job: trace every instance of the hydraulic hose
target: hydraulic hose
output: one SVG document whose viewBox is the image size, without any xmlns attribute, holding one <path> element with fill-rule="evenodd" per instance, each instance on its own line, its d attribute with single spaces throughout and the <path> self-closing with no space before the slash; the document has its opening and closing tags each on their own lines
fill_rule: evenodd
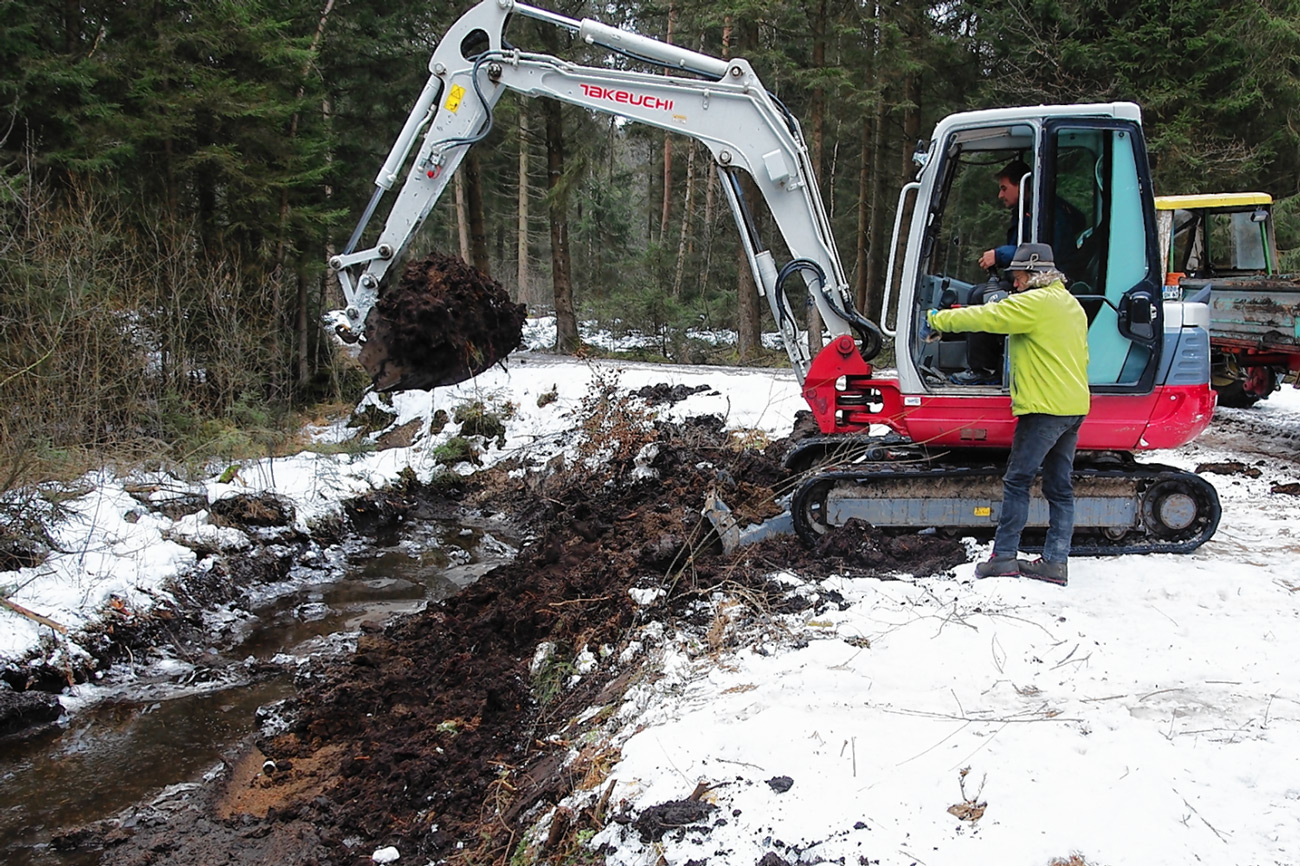
<svg viewBox="0 0 1300 866">
<path fill-rule="evenodd" d="M 826 286 L 825 272 L 821 266 L 812 259 L 793 259 L 783 267 L 777 276 L 776 287 L 778 292 L 784 294 L 786 280 L 795 273 L 801 271 L 809 271 L 815 283 L 814 289 L 844 318 L 853 329 L 861 343 L 860 353 L 865 361 L 873 360 L 880 352 L 883 346 L 883 334 L 876 324 L 860 314 L 852 305 L 851 299 L 842 296 L 839 303 L 831 296 Z"/>
</svg>

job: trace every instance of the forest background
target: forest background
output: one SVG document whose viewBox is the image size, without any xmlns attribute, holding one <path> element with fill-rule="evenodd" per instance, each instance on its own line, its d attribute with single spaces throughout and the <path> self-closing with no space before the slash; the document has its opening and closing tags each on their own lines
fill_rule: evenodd
<svg viewBox="0 0 1300 866">
<path fill-rule="evenodd" d="M 428 73 L 426 64 L 440 34 L 471 5 L 383 0 L 112 0 L 0 0 L 0 491 L 115 461 L 179 464 L 281 449 L 304 411 L 355 400 L 367 381 L 317 321 L 342 301 L 324 262 L 349 236 L 373 188 L 373 179 Z M 801 121 L 844 262 L 861 307 L 876 319 L 898 191 L 913 176 L 912 151 L 938 118 L 955 110 L 1043 102 L 1134 100 L 1142 106 L 1157 189 L 1162 194 L 1259 189 L 1275 196 L 1284 263 L 1300 249 L 1300 0 L 1031 0 L 850 2 L 846 0 L 613 0 L 601 6 L 557 0 L 546 7 L 572 18 L 590 16 L 712 55 L 748 57 L 768 87 Z M 499 103 L 492 132 L 469 156 L 411 250 L 459 253 L 498 280 L 533 313 L 556 313 L 559 351 L 581 351 L 577 322 L 653 337 L 654 351 L 675 360 L 762 361 L 757 298 L 706 150 L 694 142 L 552 102 L 507 97 Z M 606 57 L 553 27 L 516 19 L 507 35 L 514 44 L 590 64 Z M 690 339 L 691 329 L 733 331 L 739 339 L 723 348 Z"/>
</svg>

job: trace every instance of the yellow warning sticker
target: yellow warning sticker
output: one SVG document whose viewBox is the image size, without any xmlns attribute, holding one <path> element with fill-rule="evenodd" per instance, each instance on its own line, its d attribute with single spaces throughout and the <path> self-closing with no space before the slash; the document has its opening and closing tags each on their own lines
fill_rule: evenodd
<svg viewBox="0 0 1300 866">
<path fill-rule="evenodd" d="M 974 508 L 974 516 L 981 517 L 987 517 L 991 516 L 991 506 L 978 506 Z"/>
<path fill-rule="evenodd" d="M 457 113 L 467 89 L 460 85 L 455 84 L 450 87 L 449 94 L 444 106 L 448 112 Z"/>
</svg>

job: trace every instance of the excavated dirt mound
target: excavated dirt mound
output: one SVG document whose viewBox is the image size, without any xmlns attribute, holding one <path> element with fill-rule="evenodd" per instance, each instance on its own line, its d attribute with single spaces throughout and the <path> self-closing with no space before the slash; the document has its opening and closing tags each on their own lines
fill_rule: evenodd
<svg viewBox="0 0 1300 866">
<path fill-rule="evenodd" d="M 355 656 L 304 676 L 284 728 L 259 740 L 260 755 L 273 760 L 274 772 L 234 775 L 218 803 L 164 819 L 126 821 L 84 847 L 107 846 L 105 863 L 253 863 L 273 850 L 281 864 L 355 863 L 380 846 L 397 845 L 404 862 L 505 863 L 538 804 L 557 802 L 572 790 L 582 774 L 566 762 L 571 743 L 547 738 L 587 708 L 617 702 L 626 674 L 608 660 L 571 687 L 572 660 L 583 647 L 619 646 L 631 627 L 649 615 L 630 598 L 630 587 L 662 587 L 669 592 L 651 614 L 659 619 L 700 617 L 696 603 L 725 582 L 771 612 L 809 604 L 766 578 L 777 568 L 853 575 L 942 570 L 966 559 L 964 548 L 953 540 L 912 536 L 905 544 L 877 539 L 870 527 L 855 524 L 837 547 L 829 536 L 822 552 L 808 551 L 791 537 L 779 537 L 725 556 L 699 514 L 705 492 L 716 489 L 742 521 L 774 512 L 774 490 L 789 484 L 779 461 L 787 442 L 772 443 L 765 451 L 736 450 L 717 419 L 694 419 L 686 424 L 659 428 L 653 478 L 635 478 L 630 460 L 513 480 L 504 469 L 475 476 L 470 493 L 531 529 L 535 537 L 512 563 L 494 569 L 461 594 L 422 613 L 362 630 Z M 566 862 L 560 834 L 601 825 L 605 804 L 554 824 L 549 861 Z M 654 813 L 637 826 L 648 834 L 698 817 Z M 551 643 L 554 663 L 531 669 L 542 644 Z M 285 840 L 296 836 L 304 841 L 299 850 Z"/>
<path fill-rule="evenodd" d="M 359 357 L 378 390 L 426 389 L 465 381 L 492 366 L 520 346 L 526 313 L 524 305 L 512 303 L 502 286 L 460 259 L 435 253 L 406 265 L 398 284 L 387 289 L 366 318 L 366 340 Z"/>
<path fill-rule="evenodd" d="M 27 731 L 44 724 L 56 721 L 64 713 L 61 704 L 55 696 L 39 692 L 17 692 L 7 689 L 0 689 L 0 738 L 14 733 Z"/>
<path fill-rule="evenodd" d="M 687 799 L 667 802 L 646 808 L 633 823 L 643 842 L 659 841 L 670 830 L 705 821 L 719 807 L 706 802 Z"/>
</svg>

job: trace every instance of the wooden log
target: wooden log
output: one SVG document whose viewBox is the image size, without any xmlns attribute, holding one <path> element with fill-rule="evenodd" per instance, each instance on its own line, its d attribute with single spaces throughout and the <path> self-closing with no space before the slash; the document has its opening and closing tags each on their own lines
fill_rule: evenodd
<svg viewBox="0 0 1300 866">
<path fill-rule="evenodd" d="M 67 635 L 69 628 L 46 617 L 36 613 L 6 598 L 0 598 L 0 603 L 14 612 L 55 630 L 62 634 Z"/>
</svg>

